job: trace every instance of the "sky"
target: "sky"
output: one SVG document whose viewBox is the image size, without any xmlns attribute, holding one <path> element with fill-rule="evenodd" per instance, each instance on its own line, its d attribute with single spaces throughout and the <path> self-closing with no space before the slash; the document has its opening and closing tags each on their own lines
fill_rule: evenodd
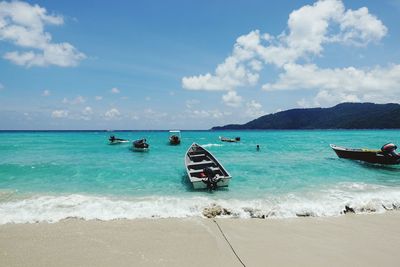
<svg viewBox="0 0 400 267">
<path fill-rule="evenodd" d="M 263 115 L 294 108 L 329 107 L 344 102 L 398 103 L 400 99 L 400 0 L 376 0 L 264 1 L 260 0 L 148 1 L 0 1 L 0 130 L 85 130 L 94 129 L 109 130 L 208 129 L 214 126 L 235 123 L 244 123 Z"/>
</svg>

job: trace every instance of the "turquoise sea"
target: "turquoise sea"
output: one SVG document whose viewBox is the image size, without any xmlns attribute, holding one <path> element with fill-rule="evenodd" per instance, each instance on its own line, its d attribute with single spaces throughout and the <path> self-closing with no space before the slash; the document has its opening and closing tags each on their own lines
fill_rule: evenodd
<svg viewBox="0 0 400 267">
<path fill-rule="evenodd" d="M 182 131 L 182 145 L 172 147 L 168 143 L 168 131 L 80 132 L 0 132 L 0 224 L 15 222 L 57 221 L 70 217 L 106 220 L 125 218 L 155 218 L 201 216 L 203 209 L 215 203 L 232 211 L 230 216 L 245 218 L 263 215 L 272 218 L 304 216 L 336 216 L 342 214 L 346 205 L 358 212 L 379 212 L 400 207 L 400 166 L 381 166 L 337 158 L 328 144 L 359 148 L 379 148 L 388 141 L 400 144 L 400 130 L 314 130 L 307 131 Z M 187 149 L 194 142 L 199 143 L 212 152 L 232 175 L 230 186 L 213 192 L 193 190 L 186 176 L 184 165 L 184 156 Z M 150 145 L 150 152 L 134 152 L 130 150 L 131 144 L 109 145 L 107 140 L 110 135 L 133 140 L 145 137 Z M 241 136 L 241 143 L 225 143 L 218 140 L 221 135 L 229 137 Z M 256 152 L 257 143 L 262 148 Z"/>
</svg>

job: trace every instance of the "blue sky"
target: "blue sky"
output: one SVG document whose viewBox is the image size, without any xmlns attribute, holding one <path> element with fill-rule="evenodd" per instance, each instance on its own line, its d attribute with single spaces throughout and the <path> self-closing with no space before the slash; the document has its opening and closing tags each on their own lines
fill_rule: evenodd
<svg viewBox="0 0 400 267">
<path fill-rule="evenodd" d="M 112 1 L 43 1 L 0 1 L 0 129 L 208 129 L 213 126 L 231 123 L 243 123 L 263 115 L 291 108 L 329 106 L 345 101 L 386 103 L 400 101 L 400 28 L 398 22 L 400 11 L 400 0 L 376 1 L 350 1 L 328 0 L 324 1 L 193 1 Z"/>
</svg>

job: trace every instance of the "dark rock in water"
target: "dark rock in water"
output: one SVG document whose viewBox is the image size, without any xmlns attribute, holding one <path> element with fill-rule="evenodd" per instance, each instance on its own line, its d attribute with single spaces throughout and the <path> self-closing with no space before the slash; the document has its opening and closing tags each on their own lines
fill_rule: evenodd
<svg viewBox="0 0 400 267">
<path fill-rule="evenodd" d="M 388 205 L 382 204 L 382 206 L 385 210 L 389 211 L 398 209 L 397 208 L 396 205 L 392 203 L 393 204 Z"/>
<path fill-rule="evenodd" d="M 231 211 L 225 208 L 223 208 L 222 211 L 222 215 L 230 215 L 233 213 Z"/>
<path fill-rule="evenodd" d="M 377 211 L 375 207 L 370 207 L 366 206 L 368 207 L 364 207 L 359 210 L 362 212 L 366 212 L 368 213 L 375 212 Z"/>
<path fill-rule="evenodd" d="M 345 208 L 346 209 L 342 212 L 345 214 L 348 213 L 355 213 L 355 210 L 352 208 L 346 205 Z"/>
<path fill-rule="evenodd" d="M 222 214 L 223 212 L 223 210 L 221 206 L 215 204 L 215 203 L 208 207 L 204 208 L 203 213 L 204 216 L 208 218 L 213 218 Z"/>
<path fill-rule="evenodd" d="M 266 217 L 266 215 L 262 213 L 262 211 L 258 209 L 255 209 L 246 207 L 242 209 L 244 210 L 244 211 L 248 213 L 249 213 L 250 217 L 253 218 L 265 219 Z"/>
</svg>

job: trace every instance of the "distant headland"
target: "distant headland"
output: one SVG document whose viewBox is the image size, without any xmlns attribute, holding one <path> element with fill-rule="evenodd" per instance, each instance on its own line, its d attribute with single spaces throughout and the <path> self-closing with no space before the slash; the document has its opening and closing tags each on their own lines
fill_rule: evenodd
<svg viewBox="0 0 400 267">
<path fill-rule="evenodd" d="M 213 127 L 212 130 L 245 130 L 284 129 L 395 129 L 400 128 L 400 105 L 393 103 L 385 104 L 363 103 L 342 103 L 333 107 L 327 108 L 315 108 L 293 109 L 266 115 L 260 117 L 244 124 L 232 124 L 221 126 Z"/>
</svg>

